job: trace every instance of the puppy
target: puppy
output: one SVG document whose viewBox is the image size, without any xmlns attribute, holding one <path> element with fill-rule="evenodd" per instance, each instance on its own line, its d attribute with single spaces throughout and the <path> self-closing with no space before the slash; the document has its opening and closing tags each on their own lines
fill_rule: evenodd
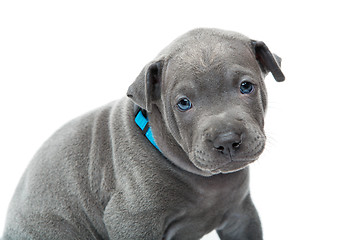
<svg viewBox="0 0 360 240">
<path fill-rule="evenodd" d="M 263 238 L 259 217 L 250 197 L 248 165 L 258 159 L 265 146 L 264 119 L 267 103 L 267 97 L 264 80 L 267 73 L 271 72 L 277 81 L 284 81 L 284 76 L 280 68 L 280 58 L 270 52 L 265 43 L 252 40 L 240 34 L 216 29 L 195 29 L 176 39 L 145 67 L 132 85 L 128 88 L 127 98 L 116 101 L 69 122 L 47 140 L 31 161 L 18 186 L 9 208 L 4 236 L 4 240 L 33 239 L 142 239 L 155 240 L 198 239 L 215 229 L 222 240 L 243 239 L 259 240 Z"/>
</svg>

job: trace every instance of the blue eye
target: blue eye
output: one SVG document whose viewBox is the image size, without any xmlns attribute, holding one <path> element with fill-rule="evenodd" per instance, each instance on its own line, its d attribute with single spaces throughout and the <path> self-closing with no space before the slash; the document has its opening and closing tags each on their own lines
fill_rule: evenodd
<svg viewBox="0 0 360 240">
<path fill-rule="evenodd" d="M 178 109 L 181 111 L 186 111 L 190 109 L 191 109 L 192 105 L 190 100 L 186 98 L 182 98 L 177 104 Z"/>
<path fill-rule="evenodd" d="M 240 88 L 240 92 L 243 94 L 247 94 L 251 93 L 254 89 L 254 87 L 252 83 L 247 81 L 245 81 L 241 83 Z"/>
</svg>

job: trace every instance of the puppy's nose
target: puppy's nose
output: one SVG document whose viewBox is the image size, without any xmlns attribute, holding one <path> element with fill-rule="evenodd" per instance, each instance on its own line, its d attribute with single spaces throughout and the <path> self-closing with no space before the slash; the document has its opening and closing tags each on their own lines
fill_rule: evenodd
<svg viewBox="0 0 360 240">
<path fill-rule="evenodd" d="M 230 154 L 232 157 L 238 149 L 239 149 L 242 142 L 242 134 L 238 134 L 233 132 L 228 132 L 230 133 L 224 133 L 219 135 L 214 139 L 213 144 L 214 148 L 218 151 L 224 154 Z"/>
</svg>

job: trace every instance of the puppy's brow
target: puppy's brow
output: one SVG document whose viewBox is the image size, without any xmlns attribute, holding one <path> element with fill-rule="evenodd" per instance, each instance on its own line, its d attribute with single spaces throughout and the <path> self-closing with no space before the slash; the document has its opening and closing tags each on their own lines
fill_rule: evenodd
<svg viewBox="0 0 360 240">
<path fill-rule="evenodd" d="M 184 84 L 180 82 L 176 82 L 173 87 L 172 90 L 173 93 L 180 94 L 188 94 L 193 90 L 191 89 L 195 89 L 195 83 L 193 82 L 187 82 L 187 83 L 185 86 Z"/>
<path fill-rule="evenodd" d="M 241 75 L 247 75 L 252 76 L 255 74 L 252 71 L 247 68 L 244 67 L 240 65 L 235 65 L 237 66 L 231 66 L 233 67 L 229 68 L 227 72 L 228 72 L 228 76 L 233 77 L 233 78 L 238 76 Z"/>
</svg>

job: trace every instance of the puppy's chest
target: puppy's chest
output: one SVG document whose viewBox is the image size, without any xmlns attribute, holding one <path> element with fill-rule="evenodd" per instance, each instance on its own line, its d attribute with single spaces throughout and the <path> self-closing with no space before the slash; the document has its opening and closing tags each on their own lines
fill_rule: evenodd
<svg viewBox="0 0 360 240">
<path fill-rule="evenodd" d="M 205 234 L 220 225 L 224 211 L 214 204 L 212 204 L 207 201 L 201 203 L 187 202 L 185 201 L 174 207 L 168 213 L 165 220 L 164 228 L 164 239 L 168 240 L 181 239 L 199 239 Z"/>
<path fill-rule="evenodd" d="M 199 239 L 204 235 L 221 226 L 223 222 L 225 214 L 234 207 L 241 196 L 241 186 L 234 191 L 230 188 L 213 185 L 214 186 L 203 186 L 192 186 L 191 190 L 182 193 L 171 207 L 165 220 L 165 230 L 164 239 L 168 240 L 181 239 Z"/>
</svg>

